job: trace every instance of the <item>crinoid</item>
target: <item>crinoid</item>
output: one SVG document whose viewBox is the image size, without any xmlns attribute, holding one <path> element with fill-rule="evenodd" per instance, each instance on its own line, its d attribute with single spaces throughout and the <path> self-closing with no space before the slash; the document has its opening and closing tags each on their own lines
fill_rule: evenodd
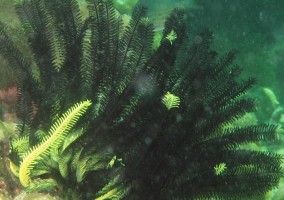
<svg viewBox="0 0 284 200">
<path fill-rule="evenodd" d="M 183 19 L 183 10 L 174 9 L 166 21 L 160 46 L 156 50 L 152 49 L 154 30 L 152 23 L 146 17 L 146 8 L 140 5 L 135 8 L 129 23 L 124 24 L 109 0 L 88 0 L 89 16 L 83 21 L 77 2 L 73 0 L 24 0 L 17 5 L 17 11 L 29 41 L 29 46 L 33 53 L 30 57 L 25 57 L 6 33 L 4 24 L 0 24 L 0 52 L 14 69 L 18 76 L 19 98 L 18 115 L 21 120 L 18 126 L 19 139 L 12 141 L 11 166 L 18 166 L 25 158 L 24 153 L 34 146 L 35 151 L 49 129 L 75 103 L 90 100 L 92 104 L 78 123 L 66 134 L 64 143 L 50 149 L 44 158 L 33 162 L 34 166 L 27 175 L 37 179 L 31 190 L 41 190 L 57 187 L 70 199 L 194 199 L 201 197 L 230 198 L 245 198 L 257 195 L 262 195 L 276 186 L 282 173 L 280 155 L 273 153 L 241 149 L 243 144 L 276 139 L 278 128 L 272 125 L 226 128 L 233 121 L 254 110 L 254 100 L 240 97 L 255 83 L 255 79 L 241 80 L 239 76 L 241 71 L 240 66 L 232 65 L 236 52 L 232 51 L 220 58 L 210 48 L 212 41 L 212 32 L 204 31 L 193 39 L 189 38 Z M 43 182 L 51 178 L 55 182 Z"/>
</svg>

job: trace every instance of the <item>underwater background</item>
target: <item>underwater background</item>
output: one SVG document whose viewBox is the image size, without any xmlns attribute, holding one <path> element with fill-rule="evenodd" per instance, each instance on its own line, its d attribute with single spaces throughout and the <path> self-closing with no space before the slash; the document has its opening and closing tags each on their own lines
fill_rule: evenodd
<svg viewBox="0 0 284 200">
<path fill-rule="evenodd" d="M 0 133 L 1 149 L 0 172 L 0 199 L 143 199 L 268 199 L 279 200 L 284 199 L 283 182 L 283 159 L 284 91 L 282 85 L 284 78 L 284 23 L 284 0 L 209 0 L 24 0 L 0 0 Z"/>
</svg>

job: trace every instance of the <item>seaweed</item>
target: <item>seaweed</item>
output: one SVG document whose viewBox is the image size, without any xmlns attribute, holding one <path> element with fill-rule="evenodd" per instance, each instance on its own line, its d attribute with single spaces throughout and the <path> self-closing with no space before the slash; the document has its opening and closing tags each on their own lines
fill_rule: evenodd
<svg viewBox="0 0 284 200">
<path fill-rule="evenodd" d="M 49 190 L 56 187 L 68 199 L 114 198 L 119 199 L 192 199 L 210 197 L 230 199 L 260 195 L 276 187 L 283 172 L 280 166 L 282 159 L 281 155 L 268 152 L 258 152 L 240 148 L 243 144 L 276 139 L 279 129 L 273 125 L 261 125 L 245 127 L 225 128 L 244 114 L 255 111 L 254 100 L 241 97 L 257 82 L 252 78 L 240 80 L 241 67 L 232 64 L 237 52 L 234 50 L 221 57 L 210 48 L 213 41 L 212 33 L 206 29 L 194 38 L 190 37 L 184 21 L 184 12 L 180 9 L 174 9 L 166 21 L 160 46 L 156 50 L 152 49 L 154 30 L 153 24 L 147 17 L 147 8 L 140 5 L 135 8 L 129 23 L 125 24 L 113 8 L 112 1 L 106 0 L 88 0 L 89 15 L 83 21 L 76 0 L 49 1 L 45 0 L 24 0 L 16 6 L 33 54 L 32 59 L 25 57 L 5 32 L 5 25 L 0 24 L 0 52 L 9 62 L 18 76 L 19 98 L 18 112 L 20 120 L 17 131 L 24 143 L 35 149 L 46 136 L 49 129 L 75 103 L 90 100 L 92 104 L 73 129 L 68 131 L 65 143 L 53 148 L 41 159 L 36 162 L 29 175 L 37 178 L 30 190 Z M 20 164 L 23 157 L 17 148 L 12 148 L 11 159 L 16 166 Z M 17 146 L 15 141 L 11 141 L 12 146 Z"/>
</svg>

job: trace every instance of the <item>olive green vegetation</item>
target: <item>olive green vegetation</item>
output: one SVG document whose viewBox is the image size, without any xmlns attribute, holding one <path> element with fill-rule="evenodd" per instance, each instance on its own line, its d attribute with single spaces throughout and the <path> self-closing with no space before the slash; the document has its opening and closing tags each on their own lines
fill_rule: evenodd
<svg viewBox="0 0 284 200">
<path fill-rule="evenodd" d="M 3 23 L 6 23 L 6 26 L 10 33 L 14 33 L 15 34 L 11 34 L 11 38 L 16 42 L 18 43 L 21 39 L 20 40 L 21 37 L 19 33 L 20 32 L 19 30 L 20 24 L 17 18 L 14 7 L 12 3 L 12 1 L 0 0 L 0 18 L 2 19 Z M 0 56 L 0 75 L 1 73 L 0 82 L 0 88 L 4 88 L 8 86 L 9 86 L 15 82 L 15 77 L 13 73 L 8 64 L 3 57 L 4 56 Z"/>
<path fill-rule="evenodd" d="M 246 114 L 255 110 L 254 100 L 249 98 L 241 98 L 255 83 L 255 78 L 240 80 L 241 67 L 232 64 L 237 52 L 232 51 L 220 57 L 211 48 L 213 40 L 212 33 L 206 30 L 191 39 L 184 18 L 184 10 L 174 9 L 166 19 L 159 46 L 153 51 L 154 33 L 154 26 L 147 17 L 147 9 L 143 6 L 136 6 L 129 22 L 125 24 L 115 10 L 111 1 L 101 0 L 87 0 L 88 15 L 83 18 L 76 0 L 25 0 L 15 6 L 24 29 L 32 56 L 26 56 L 8 34 L 7 25 L 0 23 L 0 54 L 4 56 L 17 77 L 19 96 L 17 114 L 20 120 L 17 126 L 18 139 L 11 141 L 10 165 L 14 174 L 18 176 L 24 189 L 31 191 L 48 191 L 56 193 L 66 199 L 149 199 L 244 198 L 263 195 L 277 186 L 283 172 L 281 167 L 282 159 L 281 155 L 268 152 L 241 149 L 242 145 L 264 141 L 275 141 L 279 132 L 278 126 L 272 125 L 256 125 L 228 128 L 230 124 Z"/>
<path fill-rule="evenodd" d="M 1 21 L 7 26 L 5 28 L 10 37 L 13 42 L 18 44 L 18 46 L 27 57 L 31 55 L 30 49 L 27 46 L 27 39 L 24 34 L 22 27 L 21 29 L 21 24 L 17 15 L 14 4 L 18 0 L 13 0 L 9 1 L 5 0 L 0 0 L 0 17 Z M 0 89 L 5 88 L 10 86 L 16 82 L 16 77 L 13 71 L 6 60 L 1 54 L 0 57 Z M 87 12 L 86 3 L 85 1 L 80 1 L 79 5 L 81 9 L 82 18 L 84 19 L 88 16 Z"/>
</svg>

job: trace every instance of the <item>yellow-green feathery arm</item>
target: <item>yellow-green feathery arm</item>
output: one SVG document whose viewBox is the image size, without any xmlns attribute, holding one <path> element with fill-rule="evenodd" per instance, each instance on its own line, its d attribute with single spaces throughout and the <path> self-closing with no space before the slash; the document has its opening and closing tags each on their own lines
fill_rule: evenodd
<svg viewBox="0 0 284 200">
<path fill-rule="evenodd" d="M 167 92 L 162 99 L 162 103 L 165 105 L 168 110 L 172 109 L 173 108 L 178 108 L 180 105 L 180 98 L 169 92 Z"/>
<path fill-rule="evenodd" d="M 75 124 L 81 116 L 85 113 L 87 109 L 91 104 L 90 100 L 86 100 L 76 104 L 70 108 L 64 113 L 62 117 L 57 120 L 52 126 L 49 132 L 48 136 L 45 137 L 41 143 L 30 150 L 24 157 L 19 170 L 19 178 L 21 183 L 24 187 L 28 187 L 32 183 L 30 175 L 33 168 L 37 163 L 44 155 L 48 155 L 50 148 L 55 145 L 62 143 L 67 134 L 70 130 Z"/>
</svg>

